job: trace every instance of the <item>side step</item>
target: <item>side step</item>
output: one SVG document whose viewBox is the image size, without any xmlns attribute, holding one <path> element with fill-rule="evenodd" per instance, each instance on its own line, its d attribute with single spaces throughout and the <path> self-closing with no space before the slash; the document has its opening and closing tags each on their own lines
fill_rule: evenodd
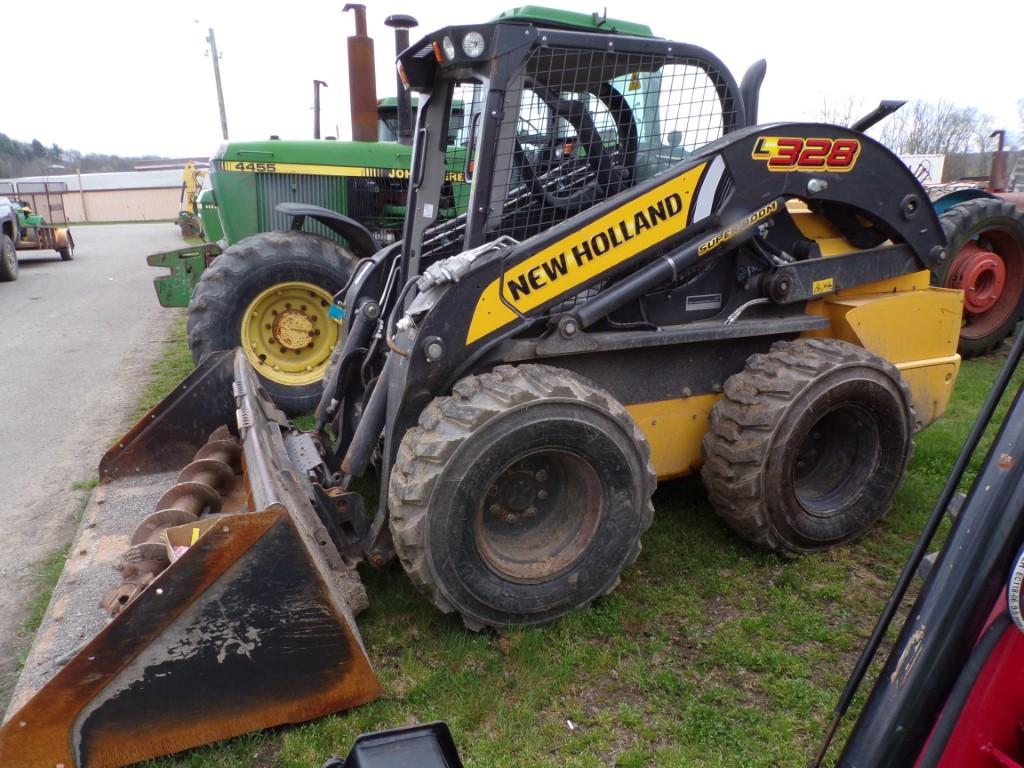
<svg viewBox="0 0 1024 768">
<path fill-rule="evenodd" d="M 290 464 L 281 434 L 282 415 L 260 393 L 245 357 L 223 352 L 210 358 L 110 450 L 102 463 L 104 482 L 95 491 L 0 732 L 0 765 L 6 767 L 113 768 L 266 727 L 304 721 L 371 701 L 381 694 L 352 614 L 366 605 L 358 577 L 332 543 L 309 500 L 303 479 Z M 227 425 L 241 440 L 242 477 L 223 467 L 231 452 L 217 449 L 228 443 L 223 403 L 204 414 L 197 406 L 197 390 L 215 386 L 217 378 L 238 412 Z M 156 553 L 156 570 L 139 578 L 125 554 L 141 547 Z M 184 459 L 197 458 L 176 477 L 171 462 L 184 455 L 188 434 L 195 438 Z M 113 619 L 99 606 L 102 597 L 119 594 Z M 199 518 L 182 506 L 195 505 L 201 499 Z"/>
</svg>

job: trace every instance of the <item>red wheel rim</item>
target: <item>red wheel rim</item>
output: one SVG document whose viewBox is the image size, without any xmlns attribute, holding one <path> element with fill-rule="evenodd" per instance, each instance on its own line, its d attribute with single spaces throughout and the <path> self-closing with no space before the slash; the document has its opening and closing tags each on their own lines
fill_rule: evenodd
<svg viewBox="0 0 1024 768">
<path fill-rule="evenodd" d="M 976 238 L 965 243 L 955 256 L 946 277 L 945 287 L 964 290 L 964 322 L 961 332 L 961 338 L 982 339 L 996 331 L 1016 315 L 1024 290 L 1024 250 L 1011 233 L 1002 228 L 992 228 L 982 231 Z"/>
</svg>

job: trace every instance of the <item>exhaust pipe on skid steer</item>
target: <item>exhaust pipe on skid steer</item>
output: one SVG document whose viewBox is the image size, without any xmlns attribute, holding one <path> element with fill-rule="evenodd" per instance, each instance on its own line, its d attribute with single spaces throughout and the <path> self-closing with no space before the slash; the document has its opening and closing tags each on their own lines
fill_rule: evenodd
<svg viewBox="0 0 1024 768">
<path fill-rule="evenodd" d="M 381 694 L 353 617 L 367 601 L 340 534 L 347 498 L 316 489 L 309 448 L 267 397 L 241 351 L 214 354 L 111 449 L 100 463 L 103 482 L 96 490 L 0 731 L 0 764 L 7 768 L 113 768 L 267 727 L 303 721 L 368 702 Z M 116 587 L 116 565 L 120 564 L 125 575 L 146 557 L 157 563 Z M 112 621 L 98 604 L 105 592 L 115 613 Z M 191 463 L 176 476 L 172 469 L 191 458 Z M 324 512 L 325 498 L 337 509 Z"/>
<path fill-rule="evenodd" d="M 413 118 L 410 93 L 402 81 L 400 76 L 396 75 L 396 89 L 398 136 L 399 143 L 406 145 L 413 145 Z M 399 14 L 388 16 L 384 24 L 395 29 L 396 57 L 400 56 L 410 45 L 409 30 L 419 25 L 417 21 L 413 16 Z"/>
</svg>

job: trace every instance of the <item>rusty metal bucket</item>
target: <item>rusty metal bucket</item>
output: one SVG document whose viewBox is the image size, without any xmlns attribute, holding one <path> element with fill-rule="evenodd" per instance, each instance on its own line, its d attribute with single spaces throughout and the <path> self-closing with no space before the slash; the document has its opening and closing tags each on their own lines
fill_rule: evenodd
<svg viewBox="0 0 1024 768">
<path fill-rule="evenodd" d="M 100 465 L 101 477 L 0 731 L 0 765 L 6 767 L 111 768 L 267 727 L 304 721 L 371 701 L 381 693 L 355 624 L 354 613 L 366 606 L 365 591 L 312 501 L 309 480 L 289 461 L 285 417 L 262 396 L 245 357 L 221 353 L 210 358 L 109 450 Z"/>
</svg>

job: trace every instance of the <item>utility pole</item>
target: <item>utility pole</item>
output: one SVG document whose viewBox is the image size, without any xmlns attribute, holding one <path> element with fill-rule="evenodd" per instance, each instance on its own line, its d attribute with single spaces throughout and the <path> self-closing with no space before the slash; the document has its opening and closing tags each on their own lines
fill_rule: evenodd
<svg viewBox="0 0 1024 768">
<path fill-rule="evenodd" d="M 323 81 L 314 79 L 314 104 L 313 108 L 314 112 L 314 139 L 321 139 L 321 121 L 320 117 L 321 113 L 320 102 L 320 87 L 328 87 L 327 83 Z"/>
<path fill-rule="evenodd" d="M 229 138 L 227 125 L 225 105 L 223 94 L 221 78 L 219 67 L 219 58 L 213 28 L 208 28 L 208 34 L 207 41 L 210 47 L 209 53 L 213 61 L 213 67 L 218 99 L 221 125 L 223 137 L 225 141 Z"/>
</svg>

